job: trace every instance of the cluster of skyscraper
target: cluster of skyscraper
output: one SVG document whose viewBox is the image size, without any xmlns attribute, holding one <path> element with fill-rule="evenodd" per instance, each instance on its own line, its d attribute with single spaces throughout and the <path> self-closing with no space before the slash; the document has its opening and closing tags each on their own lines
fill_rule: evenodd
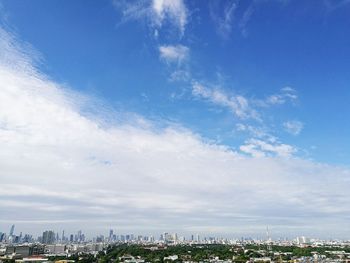
<svg viewBox="0 0 350 263">
<path fill-rule="evenodd" d="M 45 244 L 63 243 L 72 242 L 78 243 L 85 242 L 85 233 L 84 235 L 80 229 L 77 233 L 78 234 L 70 234 L 69 236 L 65 236 L 65 231 L 63 230 L 61 235 L 58 234 L 51 230 L 47 230 L 43 232 L 43 234 L 36 239 L 33 238 L 33 236 L 28 234 L 22 235 L 21 231 L 19 235 L 15 235 L 14 230 L 15 232 L 15 225 L 12 225 L 8 234 L 1 232 L 0 233 L 0 242 L 13 243 L 13 244 L 26 243 L 31 243 L 35 241 Z"/>
<path fill-rule="evenodd" d="M 85 234 L 80 230 L 75 234 L 70 234 L 66 236 L 64 229 L 60 236 L 58 232 L 55 233 L 53 230 L 45 230 L 42 235 L 36 238 L 28 234 L 23 235 L 21 231 L 19 235 L 15 235 L 15 225 L 12 225 L 8 234 L 6 233 L 0 232 L 0 243 L 15 244 L 32 243 L 37 242 L 49 245 L 53 244 L 84 243 L 88 242 L 101 243 L 130 242 L 143 243 L 141 242 L 153 243 L 158 241 L 169 244 L 176 244 L 185 242 L 198 243 L 202 242 L 207 243 L 217 242 L 224 239 L 220 239 L 213 237 L 208 237 L 200 238 L 199 234 L 194 235 L 192 234 L 188 239 L 175 233 L 169 234 L 171 233 L 163 232 L 157 240 L 154 236 L 127 234 L 123 234 L 117 235 L 113 229 L 109 229 L 109 236 L 99 235 L 87 241 Z M 306 244 L 310 243 L 310 239 L 302 236 L 295 239 L 296 244 Z M 267 241 L 271 243 L 272 241 L 268 233 L 267 237 Z M 242 242 L 247 241 L 242 238 Z M 250 242 L 253 239 L 249 239 Z"/>
<path fill-rule="evenodd" d="M 42 236 L 37 238 L 40 243 L 46 244 L 63 243 L 71 242 L 80 243 L 85 242 L 85 233 L 84 235 L 80 229 L 77 233 L 78 234 L 70 234 L 70 235 L 66 237 L 65 235 L 65 231 L 63 229 L 61 237 L 57 232 L 55 235 L 55 232 L 51 230 L 48 230 L 44 231 Z"/>
<path fill-rule="evenodd" d="M 155 240 L 156 239 L 152 236 L 147 236 L 139 235 L 135 236 L 134 234 L 116 235 L 113 230 L 114 229 L 110 229 L 108 238 L 107 239 L 108 242 L 120 242 L 139 241 L 143 241 L 154 242 Z M 97 237 L 98 240 L 105 241 L 103 235 L 101 235 Z"/>
<path fill-rule="evenodd" d="M 0 232 L 0 242 L 16 244 L 38 242 L 43 244 L 72 243 L 83 243 L 87 241 L 84 233 L 80 230 L 75 234 L 70 234 L 66 236 L 64 229 L 61 234 L 52 230 L 47 230 L 43 232 L 43 234 L 35 239 L 32 235 L 25 234 L 23 237 L 22 232 L 18 236 L 14 234 L 15 229 L 15 225 L 12 225 L 8 234 Z M 111 228 L 107 237 L 103 235 L 99 235 L 89 241 L 104 243 L 123 242 L 151 242 L 160 241 L 168 243 L 173 243 L 182 242 L 186 241 L 186 238 L 181 236 L 179 237 L 176 232 L 172 234 L 166 233 L 162 233 L 158 239 L 151 235 L 150 236 L 146 235 L 123 234 L 117 235 Z M 200 238 L 198 234 L 196 235 L 191 235 L 187 241 L 200 242 Z"/>
<path fill-rule="evenodd" d="M 27 234 L 23 235 L 21 231 L 19 235 L 15 235 L 14 230 L 15 232 L 15 225 L 12 225 L 8 234 L 7 234 L 4 232 L 0 232 L 0 242 L 15 243 L 19 243 L 32 242 L 33 240 L 33 239 L 32 235 Z"/>
</svg>

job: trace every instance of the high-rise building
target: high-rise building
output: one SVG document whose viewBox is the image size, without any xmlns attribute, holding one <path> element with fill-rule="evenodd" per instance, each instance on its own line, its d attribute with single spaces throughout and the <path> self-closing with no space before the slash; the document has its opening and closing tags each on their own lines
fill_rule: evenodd
<svg viewBox="0 0 350 263">
<path fill-rule="evenodd" d="M 109 241 L 112 241 L 113 237 L 113 231 L 114 230 L 110 229 L 109 234 Z"/>
<path fill-rule="evenodd" d="M 22 241 L 25 243 L 28 242 L 26 243 L 32 242 L 33 239 L 31 235 L 27 234 L 25 234 Z"/>
<path fill-rule="evenodd" d="M 13 224 L 11 227 L 10 231 L 9 236 L 13 236 L 14 234 L 15 225 Z"/>
<path fill-rule="evenodd" d="M 5 233 L 1 233 L 0 231 L 0 242 L 4 241 L 6 238 L 6 234 Z"/>
<path fill-rule="evenodd" d="M 164 234 L 163 232 L 163 235 L 164 241 L 169 241 L 169 234 L 165 232 Z"/>
<path fill-rule="evenodd" d="M 43 232 L 42 241 L 43 244 L 54 244 L 55 240 L 55 233 L 53 231 L 49 230 Z"/>
<path fill-rule="evenodd" d="M 74 241 L 79 242 L 84 242 L 85 240 L 85 236 L 82 232 L 82 230 L 79 230 L 75 236 L 74 237 Z"/>
<path fill-rule="evenodd" d="M 304 236 L 300 236 L 302 237 L 297 237 L 296 240 L 299 245 L 303 244 L 307 244 L 310 243 L 310 239 Z"/>
<path fill-rule="evenodd" d="M 172 237 L 173 241 L 178 241 L 178 237 L 177 233 L 174 233 Z"/>
</svg>

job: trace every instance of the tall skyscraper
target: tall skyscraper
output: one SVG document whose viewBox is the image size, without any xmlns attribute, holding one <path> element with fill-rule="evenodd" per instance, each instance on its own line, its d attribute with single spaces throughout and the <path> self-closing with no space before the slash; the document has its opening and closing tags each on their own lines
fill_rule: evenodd
<svg viewBox="0 0 350 263">
<path fill-rule="evenodd" d="M 6 234 L 5 233 L 1 233 L 0 231 L 0 242 L 4 241 L 6 237 Z"/>
<path fill-rule="evenodd" d="M 43 232 L 42 241 L 43 244 L 54 244 L 55 240 L 55 233 L 53 231 L 49 230 L 50 231 L 45 231 Z"/>
<path fill-rule="evenodd" d="M 10 231 L 9 236 L 13 236 L 15 227 L 14 223 L 11 227 Z"/>
<path fill-rule="evenodd" d="M 112 241 L 113 237 L 113 231 L 114 230 L 110 229 L 109 234 L 109 241 Z"/>
<path fill-rule="evenodd" d="M 163 232 L 163 235 L 164 241 L 168 241 L 169 239 L 169 234 L 165 232 L 164 234 Z"/>
<path fill-rule="evenodd" d="M 77 234 L 77 236 L 76 241 L 81 242 L 82 240 L 82 232 L 80 229 Z"/>
<path fill-rule="evenodd" d="M 172 237 L 173 241 L 178 241 L 178 238 L 177 233 L 174 233 Z"/>
</svg>

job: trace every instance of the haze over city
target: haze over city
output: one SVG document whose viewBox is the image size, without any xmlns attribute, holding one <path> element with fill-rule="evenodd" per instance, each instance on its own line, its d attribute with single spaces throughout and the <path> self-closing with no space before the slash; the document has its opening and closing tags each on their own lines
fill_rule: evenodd
<svg viewBox="0 0 350 263">
<path fill-rule="evenodd" d="M 99 234 L 108 235 L 109 228 L 122 235 L 131 233 L 155 236 L 165 232 L 188 236 L 192 234 L 232 237 L 264 237 L 268 225 L 272 238 L 301 236 L 350 239 L 350 120 L 350 73 L 350 2 L 346 0 L 249 0 L 245 1 L 125 0 L 38 0 L 34 1 L 0 0 L 0 232 L 8 232 L 14 223 L 18 232 L 29 233 L 39 236 L 46 230 L 71 233 L 81 230 L 90 238 Z"/>
</svg>

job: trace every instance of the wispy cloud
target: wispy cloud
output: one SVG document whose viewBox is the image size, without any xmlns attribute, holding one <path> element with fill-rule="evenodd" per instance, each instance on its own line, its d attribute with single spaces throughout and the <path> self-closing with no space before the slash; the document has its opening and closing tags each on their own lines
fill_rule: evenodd
<svg viewBox="0 0 350 263">
<path fill-rule="evenodd" d="M 287 121 L 283 123 L 283 126 L 285 130 L 289 133 L 293 135 L 299 135 L 301 131 L 302 131 L 304 127 L 303 123 L 299 121 L 294 120 L 292 121 Z"/>
<path fill-rule="evenodd" d="M 272 155 L 275 156 L 275 155 L 279 157 L 291 157 L 294 152 L 295 154 L 296 150 L 293 146 L 285 144 L 280 143 L 275 141 L 270 142 L 258 139 L 251 139 L 247 141 L 246 141 L 244 145 L 240 146 L 240 150 L 243 152 L 248 154 L 254 157 L 264 157 Z"/>
<path fill-rule="evenodd" d="M 187 24 L 187 20 L 188 12 L 183 0 L 153 0 L 153 4 L 152 6 L 155 13 L 156 14 L 155 21 L 158 26 L 161 27 L 164 22 L 164 21 L 168 19 L 172 24 L 176 25 L 182 35 L 184 33 L 186 24 Z"/>
<path fill-rule="evenodd" d="M 189 71 L 184 69 L 178 69 L 174 71 L 173 71 L 170 76 L 169 80 L 172 81 L 180 81 L 187 82 L 191 79 L 191 75 Z"/>
<path fill-rule="evenodd" d="M 188 59 L 189 55 L 189 48 L 185 46 L 181 45 L 164 45 L 159 47 L 160 58 L 168 63 L 175 63 L 180 66 L 184 61 Z"/>
<path fill-rule="evenodd" d="M 237 123 L 235 128 L 236 128 L 237 131 L 244 132 L 248 132 L 250 136 L 252 136 L 255 138 L 269 138 L 274 137 L 267 132 L 265 127 L 250 125 L 252 124 Z"/>
<path fill-rule="evenodd" d="M 141 0 L 134 1 L 114 0 L 113 2 L 115 7 L 122 12 L 123 18 L 123 22 L 134 20 L 145 20 L 149 22 L 149 25 L 154 31 L 155 36 L 157 37 L 159 33 L 157 32 L 165 25 L 163 24 L 168 24 L 176 28 L 182 37 L 185 31 L 188 18 L 188 11 L 185 4 L 183 0 L 155 0 L 151 1 Z"/>
<path fill-rule="evenodd" d="M 254 2 L 253 3 L 248 6 L 248 7 L 244 12 L 239 22 L 238 26 L 243 36 L 248 36 L 248 31 L 247 26 L 253 14 L 255 9 Z"/>
<path fill-rule="evenodd" d="M 274 156 L 287 158 L 296 155 L 298 152 L 295 146 L 280 142 L 276 135 L 277 133 L 273 123 L 269 123 L 264 113 L 265 108 L 284 104 L 288 102 L 294 103 L 297 99 L 297 93 L 292 87 L 283 87 L 280 92 L 269 96 L 265 99 L 260 100 L 248 98 L 240 95 L 233 95 L 218 86 L 211 87 L 203 85 L 193 80 L 192 87 L 192 92 L 193 96 L 208 102 L 215 106 L 230 110 L 236 118 L 232 123 L 236 122 L 235 131 L 245 135 L 248 139 L 238 148 L 242 153 L 247 154 L 255 158 L 261 157 Z M 283 128 L 288 132 L 294 135 L 298 135 L 303 128 L 303 123 L 296 121 L 287 121 L 283 123 Z"/>
<path fill-rule="evenodd" d="M 266 117 L 263 111 L 277 105 L 282 105 L 288 103 L 295 103 L 298 98 L 296 90 L 290 87 L 284 87 L 279 92 L 269 96 L 264 99 L 254 99 L 228 92 L 219 85 L 216 86 L 204 85 L 196 81 L 192 81 L 192 94 L 194 97 L 210 103 L 214 106 L 230 110 L 239 122 L 236 123 L 235 130 L 242 133 L 245 133 L 252 137 L 253 143 L 243 146 L 245 152 L 251 151 L 250 153 L 257 156 L 258 148 L 263 151 L 263 145 L 267 150 L 269 142 L 267 141 L 277 140 L 274 134 L 276 134 L 271 127 L 275 125 L 266 122 Z M 282 125 L 286 131 L 294 135 L 298 135 L 303 128 L 303 124 L 299 121 L 285 121 Z M 279 146 L 271 145 L 270 150 L 278 155 L 288 156 L 297 152 L 292 149 L 285 146 L 287 145 L 280 144 Z M 281 149 L 282 151 L 286 149 L 286 154 L 276 151 Z M 263 144 L 262 142 L 267 142 L 267 144 Z M 273 150 L 271 146 L 275 147 Z"/>
<path fill-rule="evenodd" d="M 206 100 L 216 105 L 230 109 L 235 116 L 239 118 L 245 119 L 250 118 L 259 119 L 258 113 L 250 106 L 248 99 L 240 95 L 229 95 L 222 90 L 218 88 L 210 88 L 203 85 L 197 82 L 193 82 L 192 87 L 192 93 L 195 97 Z"/>
<path fill-rule="evenodd" d="M 253 17 L 256 10 L 260 8 L 260 6 L 269 3 L 276 3 L 281 5 L 285 5 L 289 3 L 289 0 L 273 0 L 265 1 L 249 0 L 245 1 L 235 0 L 218 0 L 216 1 L 210 1 L 209 7 L 210 15 L 215 27 L 218 34 L 225 39 L 229 38 L 234 30 L 235 29 L 245 37 L 249 36 L 248 35 L 248 24 Z M 333 4 L 328 4 L 329 0 L 325 0 L 325 6 L 333 6 Z M 344 6 L 348 0 L 342 0 L 345 2 L 340 4 Z"/>
<path fill-rule="evenodd" d="M 237 117 L 244 119 L 249 119 L 249 118 L 257 120 L 261 119 L 260 109 L 277 105 L 281 105 L 290 102 L 295 103 L 298 97 L 296 90 L 290 87 L 281 88 L 280 92 L 269 96 L 265 99 L 250 99 L 241 95 L 233 95 L 223 89 L 220 85 L 212 87 L 208 85 L 204 85 L 197 81 L 193 80 L 192 83 L 192 93 L 195 97 L 203 99 L 208 101 L 218 106 L 223 107 L 229 108 Z"/>
<path fill-rule="evenodd" d="M 227 39 L 230 35 L 233 27 L 233 23 L 235 12 L 238 6 L 238 1 L 229 1 L 224 4 L 220 3 L 220 1 L 212 1 L 209 6 L 210 8 L 210 15 L 216 27 L 216 30 L 219 35 Z"/>
<path fill-rule="evenodd" d="M 280 93 L 274 94 L 267 97 L 265 101 L 262 102 L 262 105 L 279 105 L 284 104 L 287 102 L 296 102 L 296 101 L 298 98 L 296 90 L 290 87 L 285 87 L 280 90 Z"/>
</svg>

